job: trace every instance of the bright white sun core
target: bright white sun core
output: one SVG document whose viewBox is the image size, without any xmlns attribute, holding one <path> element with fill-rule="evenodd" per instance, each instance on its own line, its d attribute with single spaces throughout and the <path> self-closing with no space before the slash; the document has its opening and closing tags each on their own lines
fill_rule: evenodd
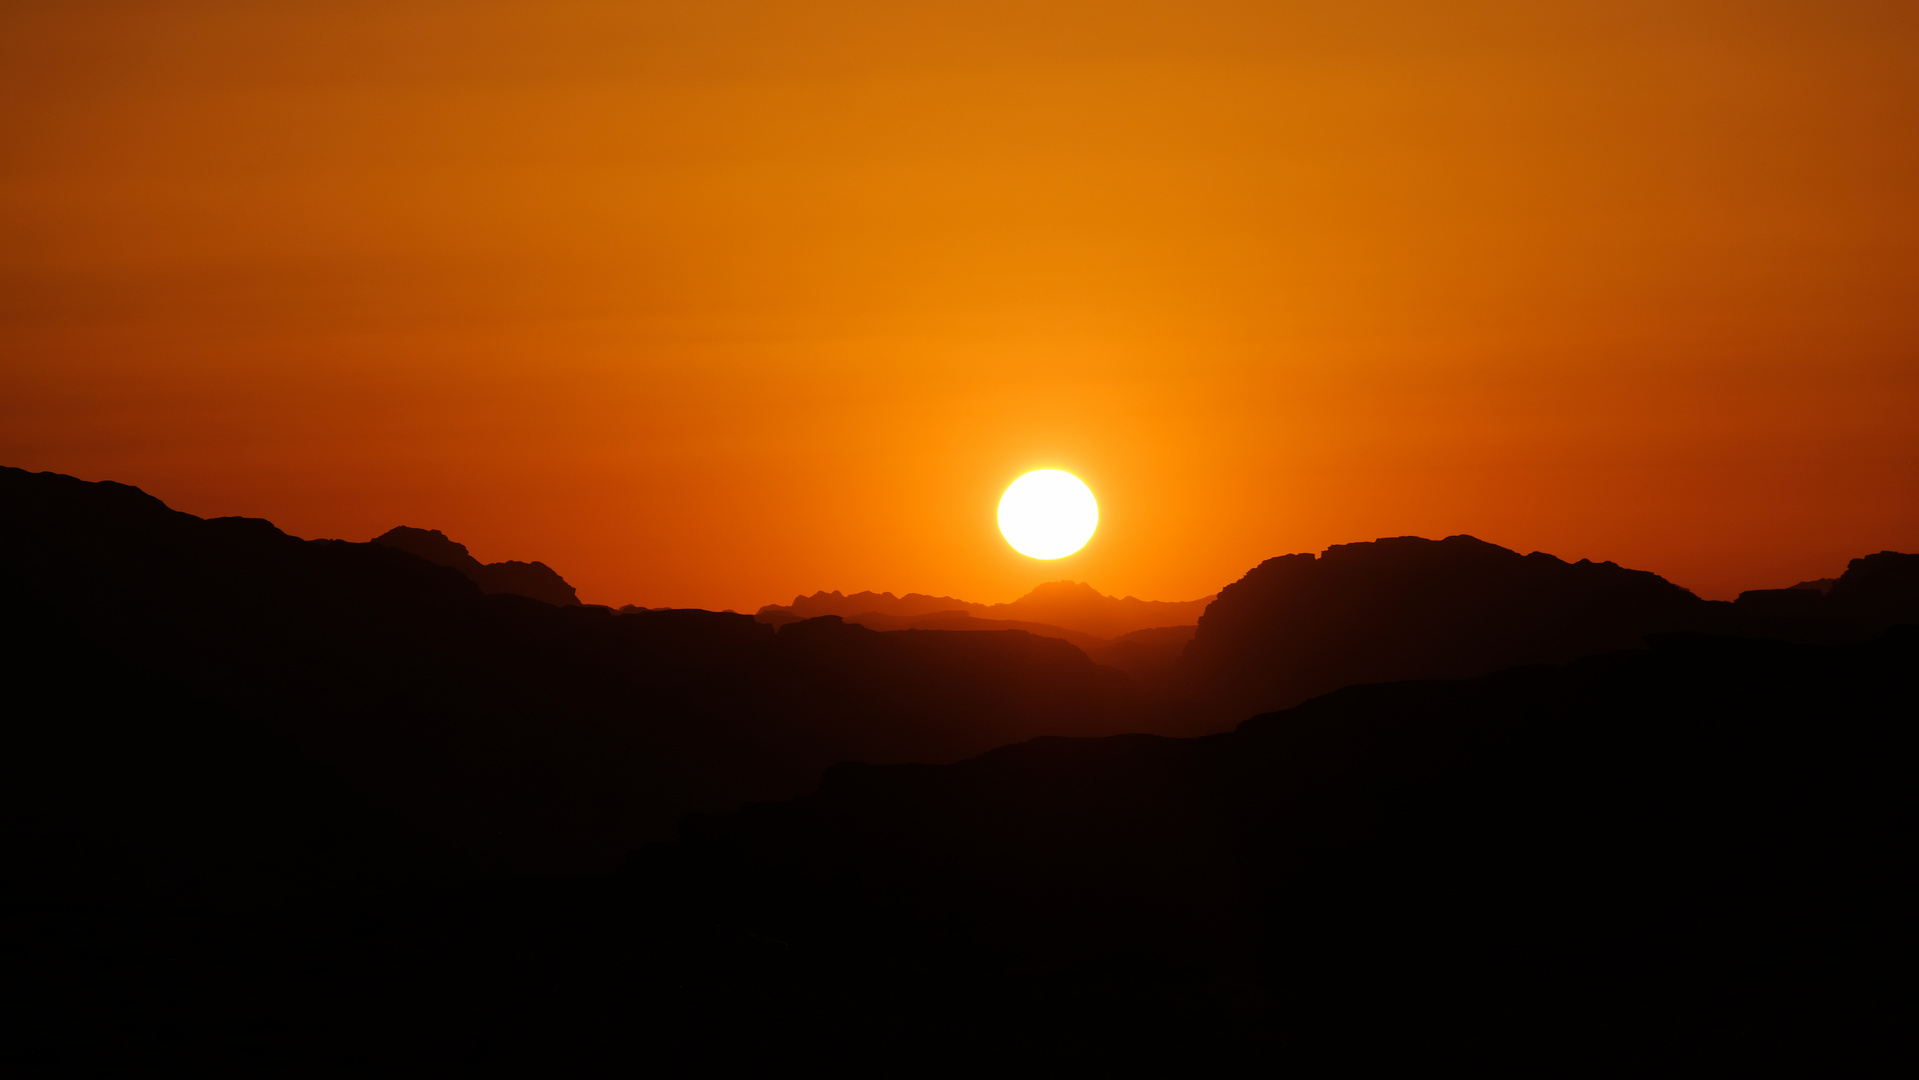
<svg viewBox="0 0 1919 1080">
<path fill-rule="evenodd" d="M 1080 550 L 1092 536 L 1098 524 L 1098 505 L 1090 489 L 1070 472 L 1048 469 L 1030 472 L 1018 478 L 1006 490 L 998 505 L 998 522 L 1003 535 L 1015 550 L 1032 558 L 1046 560 L 1062 558 Z"/>
</svg>

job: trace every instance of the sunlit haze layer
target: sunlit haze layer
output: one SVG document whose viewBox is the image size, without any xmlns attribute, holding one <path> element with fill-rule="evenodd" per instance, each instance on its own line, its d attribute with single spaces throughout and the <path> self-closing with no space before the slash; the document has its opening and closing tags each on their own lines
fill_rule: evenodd
<svg viewBox="0 0 1919 1080">
<path fill-rule="evenodd" d="M 915 591 L 993 603 L 1061 577 L 1152 600 L 1203 597 L 1269 556 L 1382 536 L 1470 533 L 1500 545 L 1652 569 L 1711 598 L 1838 573 L 1849 556 L 1919 546 L 1919 11 L 1912 3 L 817 3 L 145 3 L 0 6 L 0 463 L 138 484 L 192 514 L 265 516 L 295 534 L 364 540 L 400 524 L 446 531 L 483 561 L 543 559 L 595 603 L 751 608 L 819 589 Z M 1070 470 L 1099 493 L 1099 539 L 1069 559 L 1035 564 L 1000 539 L 994 507 L 1012 479 L 1042 466 Z"/>
</svg>

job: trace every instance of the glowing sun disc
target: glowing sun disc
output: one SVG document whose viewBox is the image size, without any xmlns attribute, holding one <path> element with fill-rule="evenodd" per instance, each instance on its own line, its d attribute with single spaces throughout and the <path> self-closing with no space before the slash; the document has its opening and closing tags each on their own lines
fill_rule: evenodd
<svg viewBox="0 0 1919 1080">
<path fill-rule="evenodd" d="M 1030 472 L 1018 478 L 1006 490 L 998 505 L 998 521 L 1003 536 L 1015 550 L 1032 558 L 1046 560 L 1062 558 L 1080 550 L 1092 536 L 1098 524 L 1098 505 L 1090 489 L 1070 472 L 1048 469 Z"/>
</svg>

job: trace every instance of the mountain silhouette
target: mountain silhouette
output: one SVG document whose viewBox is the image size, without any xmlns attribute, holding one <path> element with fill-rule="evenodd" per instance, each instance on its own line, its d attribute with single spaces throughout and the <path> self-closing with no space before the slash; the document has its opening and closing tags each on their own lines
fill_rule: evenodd
<svg viewBox="0 0 1919 1080">
<path fill-rule="evenodd" d="M 1168 611 L 1054 582 L 1013 605 L 763 616 L 559 605 L 486 591 L 459 545 L 425 529 L 386 543 L 300 540 L 257 518 L 201 520 L 134 488 L 0 468 L 0 927 L 14 984 L 27 990 L 8 1053 L 29 1063 L 251 1055 L 253 1065 L 362 1067 L 367 1060 L 585 1071 L 608 1063 L 767 1068 L 814 1062 L 968 1071 L 1015 1062 L 1222 1069 L 1238 1060 L 1318 1071 L 1460 1063 L 1495 1072 L 1799 1069 L 1856 1075 L 1896 1036 L 1903 1012 L 1887 990 L 1910 896 L 1897 864 L 1912 823 L 1910 718 L 1919 714 L 1919 556 L 1884 551 L 1855 560 L 1824 590 L 1730 604 L 1705 602 L 1655 574 L 1518 553 L 1470 538 L 1393 538 L 1267 561 L 1225 588 L 1195 624 L 1135 628 L 1109 639 L 1061 622 L 947 631 L 1007 614 Z"/>
<path fill-rule="evenodd" d="M 528 597 L 556 606 L 579 605 L 575 589 L 543 562 L 528 563 L 516 561 L 482 564 L 470 554 L 464 545 L 451 540 L 438 530 L 428 530 L 399 526 L 373 539 L 374 543 L 406 551 L 435 564 L 458 570 L 487 593 L 505 593 Z"/>
<path fill-rule="evenodd" d="M 876 630 L 1023 631 L 1035 636 L 1057 638 L 1075 645 L 1098 664 L 1124 672 L 1153 697 L 1172 704 L 1162 712 L 1181 733 L 1193 732 L 1195 719 L 1209 715 L 1207 710 L 1183 702 L 1189 691 L 1179 680 L 1179 661 L 1194 632 L 1194 625 L 1153 626 L 1108 639 L 1066 627 L 1006 618 L 980 617 L 979 612 L 998 613 L 1016 610 L 1016 603 L 902 615 L 936 601 L 958 603 L 948 598 L 931 598 L 919 593 L 896 599 L 889 594 L 860 593 L 850 597 L 828 594 L 797 598 L 795 606 L 762 608 L 756 619 L 780 627 L 800 619 L 796 612 L 831 607 L 843 610 L 874 602 L 895 612 L 868 611 L 843 615 L 843 621 Z M 1087 586 L 1064 582 L 1040 587 L 1028 599 L 1039 599 L 1021 610 L 1063 612 L 1074 619 L 1073 607 L 1093 607 L 1098 616 L 1102 601 L 1110 601 Z M 1120 612 L 1138 622 L 1162 618 L 1197 616 L 1191 606 L 1125 599 Z M 1081 625 L 1127 625 L 1125 619 L 1081 617 Z M 1200 727 L 1218 728 L 1216 719 L 1199 721 Z"/>
<path fill-rule="evenodd" d="M 1286 707 L 1343 686 L 1392 680 L 1471 677 L 1522 664 L 1557 662 L 1639 644 L 1648 634 L 1713 626 L 1715 606 L 1651 573 L 1583 560 L 1571 564 L 1544 553 L 1524 555 L 1465 535 L 1438 540 L 1404 537 L 1333 546 L 1320 555 L 1294 554 L 1267 560 L 1222 591 L 1203 616 L 1183 659 L 1188 684 L 1221 706 L 1223 718 Z"/>
<path fill-rule="evenodd" d="M 764 605 L 757 614 L 761 619 L 776 624 L 824 616 L 850 617 L 867 614 L 907 618 L 963 610 L 970 614 L 983 614 L 987 606 L 948 597 L 938 597 L 916 593 L 897 596 L 890 592 L 861 591 L 847 596 L 837 590 L 796 597 L 791 605 Z"/>
<path fill-rule="evenodd" d="M 1868 628 L 1877 628 L 1919 621 L 1919 555 L 1886 551 L 1849 561 L 1847 570 L 1824 592 L 1827 618 Z"/>
<path fill-rule="evenodd" d="M 911 619 L 958 611 L 979 618 L 1060 628 L 1105 641 L 1140 630 L 1195 624 L 1213 597 L 1183 602 L 1143 601 L 1133 597 L 1119 598 L 1103 595 L 1089 585 L 1070 581 L 1046 582 L 1013 602 L 989 605 L 915 593 L 897 597 L 890 592 L 844 595 L 837 591 L 796 597 L 792 605 L 766 605 L 757 616 L 773 624 L 829 614 L 852 620 L 868 615 Z"/>
<path fill-rule="evenodd" d="M 994 618 L 1021 620 L 1064 627 L 1110 640 L 1137 631 L 1172 626 L 1194 625 L 1212 600 L 1211 596 L 1184 602 L 1145 601 L 1132 597 L 1117 598 L 1101 594 L 1088 584 L 1060 580 L 1039 585 L 1029 593 L 1010 603 L 989 606 L 985 614 Z"/>
<path fill-rule="evenodd" d="M 299 540 L 258 519 L 197 519 L 125 485 L 0 470 L 0 583 L 15 644 L 3 657 L 16 711 L 10 751 L 0 763 L 14 804 L 7 821 L 17 883 L 31 891 L 230 898 L 477 874 L 605 871 L 638 845 L 670 836 L 680 815 L 804 793 L 834 761 L 951 761 L 1030 736 L 1161 729 L 1130 681 L 1067 643 L 1013 631 L 879 633 L 825 618 L 774 629 L 743 615 L 697 611 L 614 612 L 485 592 L 466 575 L 386 544 Z"/>
<path fill-rule="evenodd" d="M 1734 604 L 1706 601 L 1654 574 L 1586 560 L 1571 564 L 1540 551 L 1525 555 L 1467 536 L 1437 540 L 1405 536 L 1334 546 L 1320 555 L 1298 554 L 1269 559 L 1212 598 L 1180 604 L 1115 599 L 1073 581 L 1047 583 L 1009 604 L 984 605 L 922 594 L 822 593 L 762 609 L 757 618 L 775 625 L 826 612 L 871 628 L 1018 629 L 1073 642 L 1100 664 L 1122 671 L 1180 715 L 1177 731 L 1222 731 L 1250 713 L 1295 704 L 1346 685 L 1407 679 L 1472 677 L 1528 663 L 1553 663 L 1641 644 L 1648 635 L 1687 630 L 1797 640 L 1856 640 L 1913 616 L 1901 555 L 1890 552 L 1855 560 L 1846 573 L 1856 581 L 1873 574 L 1875 583 L 1853 600 L 1843 578 L 1803 582 L 1788 590 L 1749 590 Z"/>
</svg>

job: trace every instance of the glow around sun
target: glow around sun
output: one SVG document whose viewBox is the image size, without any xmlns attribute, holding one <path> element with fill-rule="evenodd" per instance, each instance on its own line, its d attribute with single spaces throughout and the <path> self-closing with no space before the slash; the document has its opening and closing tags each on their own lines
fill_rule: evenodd
<svg viewBox="0 0 1919 1080">
<path fill-rule="evenodd" d="M 998 519 L 1002 534 L 1014 549 L 1031 558 L 1046 560 L 1062 558 L 1080 550 L 1094 534 L 1099 518 L 1098 505 L 1090 489 L 1076 477 L 1064 471 L 1048 469 L 1029 472 L 1010 484 L 999 502 Z"/>
</svg>

